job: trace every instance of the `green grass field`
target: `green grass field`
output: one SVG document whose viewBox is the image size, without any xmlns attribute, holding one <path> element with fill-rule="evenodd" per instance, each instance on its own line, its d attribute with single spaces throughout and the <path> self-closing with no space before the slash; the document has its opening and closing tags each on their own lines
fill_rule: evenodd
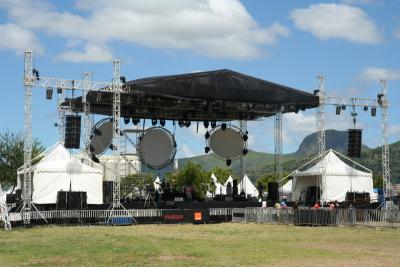
<svg viewBox="0 0 400 267">
<path fill-rule="evenodd" d="M 394 229 L 353 228 L 341 227 L 303 227 L 274 225 L 225 223 L 227 224 L 197 225 L 146 225 L 119 227 L 86 226 L 78 227 L 45 227 L 26 229 L 15 229 L 11 231 L 0 231 L 0 266 L 145 266 L 149 265 L 154 266 L 400 266 L 400 230 Z"/>
</svg>

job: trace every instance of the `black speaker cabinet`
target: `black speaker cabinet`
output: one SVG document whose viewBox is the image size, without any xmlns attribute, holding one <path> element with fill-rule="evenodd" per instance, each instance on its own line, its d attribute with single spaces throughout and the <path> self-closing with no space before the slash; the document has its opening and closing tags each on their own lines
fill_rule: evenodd
<svg viewBox="0 0 400 267">
<path fill-rule="evenodd" d="M 67 193 L 68 199 L 67 203 L 68 205 L 68 210 L 79 210 L 80 208 L 80 192 L 75 192 L 71 191 Z"/>
<path fill-rule="evenodd" d="M 67 191 L 59 191 L 57 192 L 56 209 L 59 210 L 66 210 L 68 208 L 67 203 Z"/>
<path fill-rule="evenodd" d="M 65 132 L 65 140 L 64 146 L 67 148 L 75 149 L 79 149 L 80 147 L 80 143 L 81 123 L 81 116 L 75 115 L 67 115 L 66 117 Z"/>
<path fill-rule="evenodd" d="M 277 182 L 269 182 L 268 185 L 268 198 L 274 201 L 275 202 L 279 201 L 279 183 Z"/>
<path fill-rule="evenodd" d="M 103 184 L 103 203 L 110 204 L 108 203 L 112 203 L 113 189 L 113 182 L 111 181 L 104 181 Z"/>
<path fill-rule="evenodd" d="M 359 157 L 361 156 L 362 136 L 362 129 L 349 129 L 348 132 L 348 144 L 347 155 L 350 157 Z"/>
</svg>

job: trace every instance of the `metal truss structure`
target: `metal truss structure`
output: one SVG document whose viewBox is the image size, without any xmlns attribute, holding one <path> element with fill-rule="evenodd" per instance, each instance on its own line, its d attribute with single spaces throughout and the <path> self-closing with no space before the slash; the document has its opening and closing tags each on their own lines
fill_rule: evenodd
<svg viewBox="0 0 400 267">
<path fill-rule="evenodd" d="M 282 117 L 284 109 L 283 105 L 282 107 L 281 107 L 277 110 L 274 121 L 274 153 L 275 173 L 275 177 L 278 181 L 282 179 L 283 177 L 282 155 Z"/>
<path fill-rule="evenodd" d="M 9 214 L 9 208 L 4 202 L 0 201 L 0 221 L 3 221 L 5 231 L 6 230 L 11 230 L 12 228 L 11 222 Z"/>
<path fill-rule="evenodd" d="M 244 188 L 246 188 L 246 182 L 244 178 L 245 162 L 243 153 L 242 153 L 239 160 L 240 160 L 239 165 L 240 163 L 240 172 L 241 186 L 242 190 Z M 242 133 L 245 134 L 246 134 L 247 128 L 247 121 L 241 120 L 240 119 L 239 126 L 239 127 Z"/>
<path fill-rule="evenodd" d="M 113 204 L 112 209 L 122 207 L 120 200 L 120 177 L 119 173 L 120 149 L 121 133 L 119 125 L 120 121 L 120 101 L 121 93 L 125 90 L 120 80 L 120 60 L 113 60 L 113 79 L 112 83 L 93 81 L 91 73 L 85 73 L 82 80 L 63 79 L 52 77 L 40 77 L 39 72 L 34 69 L 34 56 L 32 50 L 26 50 L 24 56 L 24 79 L 25 95 L 24 126 L 24 182 L 23 195 L 24 201 L 22 210 L 24 224 L 30 224 L 30 213 L 33 207 L 32 200 L 32 175 L 31 171 L 32 163 L 32 88 L 36 87 L 45 88 L 57 88 L 57 101 L 59 105 L 65 98 L 64 90 L 79 91 L 83 92 L 84 116 L 84 138 L 85 148 L 87 148 L 90 132 L 91 123 L 90 122 L 90 108 L 85 99 L 88 92 L 93 91 L 107 91 L 113 93 L 113 131 L 114 129 L 113 142 L 114 148 L 113 152 L 115 163 L 113 172 L 115 181 L 113 192 Z M 64 121 L 65 113 L 70 109 L 59 106 L 59 129 L 60 139 L 64 139 L 65 128 Z"/>
<path fill-rule="evenodd" d="M 323 178 L 326 168 L 325 163 L 322 159 L 326 152 L 325 128 L 325 107 L 326 103 L 325 80 L 325 76 L 318 76 L 318 87 L 317 91 L 319 98 L 319 106 L 316 113 L 317 128 L 318 140 L 318 154 L 319 158 L 317 168 L 320 174 L 318 177 L 318 184 L 320 187 L 322 192 L 326 192 L 325 187 L 326 185 Z M 317 193 L 316 199 L 318 199 L 319 193 L 316 189 L 316 195 Z"/>
<path fill-rule="evenodd" d="M 324 107 L 327 105 L 341 106 L 339 107 L 347 106 L 352 107 L 353 124 L 355 125 L 355 116 L 357 115 L 355 112 L 355 107 L 365 107 L 375 109 L 380 106 L 381 112 L 382 142 L 382 173 L 383 179 L 384 207 L 388 209 L 395 207 L 391 205 L 392 191 L 390 172 L 390 159 L 388 135 L 388 109 L 389 105 L 387 93 L 387 85 L 386 80 L 381 80 L 381 93 L 379 94 L 377 99 L 359 98 L 350 98 L 326 96 L 325 89 L 325 80 L 323 76 L 318 76 L 319 84 L 317 92 L 320 99 L 320 104 L 318 108 L 316 116 L 317 120 L 318 144 L 319 148 L 319 157 L 322 158 L 326 151 L 325 134 L 325 124 Z M 320 172 L 323 174 L 326 167 L 319 163 Z M 318 182 L 323 190 L 324 186 L 321 183 L 322 179 Z"/>
<path fill-rule="evenodd" d="M 31 201 L 32 195 L 32 175 L 31 171 L 32 163 L 32 88 L 35 84 L 36 79 L 33 75 L 33 51 L 25 51 L 24 58 L 24 85 L 25 89 L 24 116 L 24 178 L 23 191 L 24 201 L 22 209 L 23 214 L 23 218 L 24 224 L 30 224 L 30 213 L 32 205 Z"/>
</svg>

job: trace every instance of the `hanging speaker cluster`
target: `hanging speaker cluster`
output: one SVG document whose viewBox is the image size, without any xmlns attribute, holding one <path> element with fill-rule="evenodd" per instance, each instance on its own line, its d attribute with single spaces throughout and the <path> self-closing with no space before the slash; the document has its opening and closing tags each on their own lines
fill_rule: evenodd
<svg viewBox="0 0 400 267">
<path fill-rule="evenodd" d="M 102 120 L 101 120 L 95 124 L 96 125 L 92 128 L 90 137 L 89 150 L 92 156 L 97 156 L 103 154 L 108 148 L 112 147 L 113 131 L 113 127 L 112 120 L 107 118 Z"/>
<path fill-rule="evenodd" d="M 138 150 L 141 159 L 144 164 L 150 168 L 155 169 L 161 169 L 171 164 L 175 157 L 176 151 L 176 144 L 174 136 L 166 129 L 161 127 L 153 127 L 148 129 L 143 133 L 139 139 Z"/>
<path fill-rule="evenodd" d="M 362 136 L 362 129 L 349 129 L 348 132 L 348 144 L 347 155 L 350 157 L 355 157 L 359 158 L 361 156 Z"/>
<path fill-rule="evenodd" d="M 248 135 L 243 133 L 238 127 L 224 123 L 222 123 L 219 125 L 214 127 L 211 131 L 207 131 L 205 135 L 206 142 L 205 153 L 209 153 L 211 151 L 219 158 L 226 161 L 227 166 L 231 165 L 232 161 L 242 155 L 246 155 L 248 153 L 247 146 Z"/>
<path fill-rule="evenodd" d="M 65 129 L 65 133 L 64 144 L 65 148 L 72 149 L 79 149 L 80 147 L 80 143 L 81 123 L 81 116 L 75 115 L 67 115 L 65 119 L 66 120 Z"/>
</svg>

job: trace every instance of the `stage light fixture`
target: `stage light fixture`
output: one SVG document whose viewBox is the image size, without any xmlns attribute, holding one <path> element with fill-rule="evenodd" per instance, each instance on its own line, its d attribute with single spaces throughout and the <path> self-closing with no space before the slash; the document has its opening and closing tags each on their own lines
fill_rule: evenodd
<svg viewBox="0 0 400 267">
<path fill-rule="evenodd" d="M 346 110 L 346 105 L 342 105 L 341 108 L 343 111 Z"/>
<path fill-rule="evenodd" d="M 136 118 L 132 118 L 132 122 L 135 126 L 140 123 L 140 119 Z"/>
<path fill-rule="evenodd" d="M 248 139 L 248 135 L 246 134 L 244 136 L 243 134 L 243 139 L 246 143 Z"/>
<path fill-rule="evenodd" d="M 209 121 L 204 121 L 203 123 L 205 128 L 207 129 L 209 126 Z"/>
<path fill-rule="evenodd" d="M 247 153 L 248 155 L 248 151 L 245 147 L 243 150 L 243 155 L 244 157 Z"/>
<path fill-rule="evenodd" d="M 372 107 L 371 110 L 371 116 L 374 117 L 376 116 L 376 107 Z"/>
<path fill-rule="evenodd" d="M 165 126 L 166 122 L 164 119 L 160 119 L 160 124 L 163 128 Z"/>
<path fill-rule="evenodd" d="M 93 130 L 94 135 L 99 136 L 103 135 L 102 134 L 100 130 L 96 128 Z"/>
<path fill-rule="evenodd" d="M 185 124 L 186 127 L 190 127 L 191 123 L 190 121 L 186 121 Z"/>
<path fill-rule="evenodd" d="M 341 107 L 340 106 L 336 106 L 336 115 L 340 115 L 341 111 Z"/>
<path fill-rule="evenodd" d="M 101 93 L 99 92 L 97 92 L 96 97 L 96 102 L 100 102 L 101 100 Z"/>
<path fill-rule="evenodd" d="M 225 129 L 226 131 L 227 125 L 226 123 L 222 123 L 221 125 L 221 129 L 224 131 Z"/>
<path fill-rule="evenodd" d="M 62 94 L 63 93 L 63 89 L 59 87 L 57 89 L 57 94 Z"/>
<path fill-rule="evenodd" d="M 385 94 L 378 94 L 377 96 L 378 100 L 377 101 L 380 106 L 381 106 L 383 102 L 382 99 L 384 95 Z"/>
<path fill-rule="evenodd" d="M 180 128 L 184 127 L 185 126 L 185 122 L 183 121 L 178 121 L 178 124 Z"/>
<path fill-rule="evenodd" d="M 210 123 L 212 128 L 215 128 L 217 124 L 216 125 L 216 121 L 211 121 L 211 123 Z"/>
<path fill-rule="evenodd" d="M 120 78 L 120 82 L 124 84 L 126 83 L 126 77 L 125 76 L 121 76 Z"/>
<path fill-rule="evenodd" d="M 226 165 L 229 166 L 231 165 L 232 161 L 231 159 L 227 159 L 226 161 Z"/>
<path fill-rule="evenodd" d="M 92 155 L 92 160 L 96 163 L 100 163 L 100 160 L 94 155 Z"/>
<path fill-rule="evenodd" d="M 117 147 L 112 144 L 110 144 L 109 148 L 112 150 L 117 150 Z"/>
<path fill-rule="evenodd" d="M 363 109 L 364 111 L 368 111 L 368 106 L 364 106 Z"/>
<path fill-rule="evenodd" d="M 152 126 L 156 126 L 157 124 L 157 119 L 153 119 L 151 120 Z"/>
<path fill-rule="evenodd" d="M 204 136 L 206 140 L 210 137 L 210 133 L 207 131 L 206 130 L 205 136 Z"/>
<path fill-rule="evenodd" d="M 53 92 L 53 88 L 49 87 L 47 87 L 46 90 L 46 98 L 47 100 L 51 100 L 52 98 Z"/>
<path fill-rule="evenodd" d="M 32 73 L 36 78 L 38 81 L 40 79 L 40 75 L 38 70 L 34 69 L 33 68 Z"/>
<path fill-rule="evenodd" d="M 210 147 L 208 146 L 205 147 L 205 152 L 206 154 L 210 152 Z"/>
<path fill-rule="evenodd" d="M 130 118 L 128 117 L 129 118 L 124 117 L 124 123 L 127 124 L 130 122 Z"/>
</svg>

